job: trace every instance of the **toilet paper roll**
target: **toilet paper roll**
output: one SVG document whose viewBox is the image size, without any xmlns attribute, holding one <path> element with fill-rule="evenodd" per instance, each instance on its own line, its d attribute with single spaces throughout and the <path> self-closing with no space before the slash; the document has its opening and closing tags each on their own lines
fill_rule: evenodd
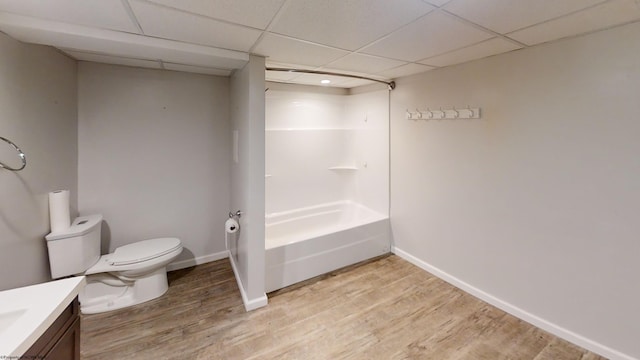
<svg viewBox="0 0 640 360">
<path fill-rule="evenodd" d="M 239 228 L 239 224 L 238 223 L 235 219 L 231 218 L 229 218 L 225 223 L 225 231 L 228 233 L 233 233 L 237 232 Z"/>
<path fill-rule="evenodd" d="M 70 226 L 69 190 L 58 190 L 49 193 L 49 208 L 51 231 L 53 233 L 67 230 Z"/>
</svg>

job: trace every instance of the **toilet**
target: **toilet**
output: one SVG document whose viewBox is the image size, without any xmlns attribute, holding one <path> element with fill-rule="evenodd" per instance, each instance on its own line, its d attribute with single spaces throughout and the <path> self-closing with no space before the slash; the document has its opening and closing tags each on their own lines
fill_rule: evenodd
<svg viewBox="0 0 640 360">
<path fill-rule="evenodd" d="M 81 312 L 85 314 L 101 313 L 134 305 L 154 299 L 164 294 L 168 289 L 166 266 L 180 254 L 183 248 L 180 240 L 176 238 L 159 238 L 141 241 L 116 248 L 114 253 L 100 255 L 102 215 L 90 215 L 76 218 L 67 230 L 49 233 L 46 237 L 51 271 L 53 279 L 74 275 L 86 275 L 87 284 L 79 295 Z"/>
</svg>

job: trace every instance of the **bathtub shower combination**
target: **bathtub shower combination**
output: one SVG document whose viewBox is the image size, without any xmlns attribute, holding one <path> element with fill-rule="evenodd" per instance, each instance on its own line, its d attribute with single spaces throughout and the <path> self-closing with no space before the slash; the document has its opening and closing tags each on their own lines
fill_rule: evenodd
<svg viewBox="0 0 640 360">
<path fill-rule="evenodd" d="M 390 229 L 388 216 L 376 212 L 362 205 L 347 201 L 340 201 L 278 213 L 270 214 L 266 217 L 266 291 L 270 292 L 333 270 L 389 252 Z"/>
<path fill-rule="evenodd" d="M 272 85 L 266 95 L 266 172 L 265 181 L 266 199 L 265 232 L 266 267 L 265 278 L 266 293 L 389 252 L 391 241 L 389 214 L 388 172 L 389 164 L 388 141 L 388 94 L 386 90 L 354 95 L 318 90 L 312 91 L 300 86 Z"/>
</svg>

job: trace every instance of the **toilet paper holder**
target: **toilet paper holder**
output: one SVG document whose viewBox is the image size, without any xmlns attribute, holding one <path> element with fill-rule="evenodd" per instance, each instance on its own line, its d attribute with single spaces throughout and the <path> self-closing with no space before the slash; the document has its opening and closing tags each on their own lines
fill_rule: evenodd
<svg viewBox="0 0 640 360">
<path fill-rule="evenodd" d="M 233 212 L 229 212 L 229 218 L 233 218 L 236 217 L 240 218 L 242 215 L 243 214 L 241 210 L 237 210 L 235 213 L 235 215 Z"/>
</svg>

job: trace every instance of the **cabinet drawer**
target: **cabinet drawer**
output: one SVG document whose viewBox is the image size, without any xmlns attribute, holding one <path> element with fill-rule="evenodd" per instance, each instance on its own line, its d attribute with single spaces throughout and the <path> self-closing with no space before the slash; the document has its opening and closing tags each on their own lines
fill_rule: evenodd
<svg viewBox="0 0 640 360">
<path fill-rule="evenodd" d="M 47 360 L 79 360 L 80 348 L 80 318 L 77 318 L 72 325 L 54 345 L 51 349 L 43 358 Z"/>
<path fill-rule="evenodd" d="M 52 349 L 58 340 L 60 340 L 67 331 L 73 324 L 76 319 L 79 319 L 79 304 L 77 296 L 71 303 L 45 332 L 31 347 L 30 349 L 26 351 L 23 357 L 42 358 Z"/>
</svg>

